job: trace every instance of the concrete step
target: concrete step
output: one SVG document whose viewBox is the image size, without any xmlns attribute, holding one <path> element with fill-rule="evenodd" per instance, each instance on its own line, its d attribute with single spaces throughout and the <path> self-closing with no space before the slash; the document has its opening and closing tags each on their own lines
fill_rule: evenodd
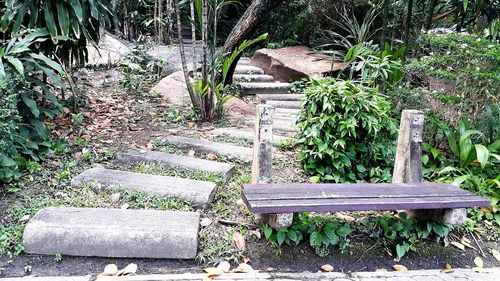
<svg viewBox="0 0 500 281">
<path fill-rule="evenodd" d="M 274 78 L 272 76 L 264 74 L 236 74 L 238 75 L 234 75 L 233 78 L 235 82 L 274 82 Z"/>
<path fill-rule="evenodd" d="M 276 82 L 272 83 L 236 83 L 241 90 L 243 95 L 247 95 L 268 94 L 288 94 L 292 86 L 290 83 L 283 83 Z"/>
<path fill-rule="evenodd" d="M 250 140 L 254 141 L 254 132 L 249 130 L 245 130 L 238 128 L 218 128 L 208 132 L 213 135 L 218 136 L 228 135 L 236 138 Z M 277 135 L 273 135 L 273 144 L 276 145 L 280 144 L 284 141 L 292 141 L 292 138 Z"/>
<path fill-rule="evenodd" d="M 300 111 L 299 109 L 283 108 L 276 108 L 275 110 L 275 114 L 284 114 L 293 115 L 297 115 Z"/>
<path fill-rule="evenodd" d="M 241 57 L 238 62 L 238 65 L 250 65 L 251 59 L 252 58 L 245 57 Z"/>
<path fill-rule="evenodd" d="M 293 121 L 284 119 L 275 119 L 273 125 L 273 130 L 288 132 L 297 132 L 298 130 L 297 126 L 296 125 L 295 126 Z"/>
<path fill-rule="evenodd" d="M 219 156 L 223 156 L 228 158 L 242 161 L 248 163 L 252 162 L 253 154 L 253 150 L 250 148 L 232 145 L 231 144 L 215 142 L 176 136 L 170 136 L 162 139 L 163 143 L 171 144 L 181 149 L 189 150 L 193 150 L 199 153 L 203 154 L 207 154 L 211 153 Z"/>
<path fill-rule="evenodd" d="M 266 104 L 274 106 L 276 108 L 298 109 L 302 108 L 301 107 L 301 102 L 299 101 L 280 101 L 272 100 L 268 100 L 267 99 Z"/>
<path fill-rule="evenodd" d="M 264 74 L 264 71 L 260 68 L 248 65 L 237 65 L 235 70 L 235 74 Z"/>
<path fill-rule="evenodd" d="M 176 197 L 191 203 L 196 207 L 205 208 L 211 203 L 216 193 L 217 185 L 211 182 L 173 177 L 137 173 L 99 168 L 93 168 L 85 171 L 72 179 L 71 184 L 73 187 L 80 188 L 87 184 L 91 185 L 95 189 L 108 189 L 121 188 L 127 190 L 138 190 L 147 194 Z"/>
<path fill-rule="evenodd" d="M 199 213 L 193 212 L 182 212 L 147 210 L 88 208 L 51 207 L 40 210 L 29 222 L 24 230 L 23 241 L 26 252 L 31 254 L 83 256 L 145 258 L 194 259 L 196 256 L 199 225 Z"/>
<path fill-rule="evenodd" d="M 149 163 L 156 163 L 167 166 L 185 169 L 197 172 L 212 173 L 220 174 L 226 182 L 231 177 L 234 171 L 234 165 L 231 164 L 197 158 L 178 155 L 155 151 L 140 151 L 133 149 L 129 149 L 118 154 L 117 160 L 126 163 L 138 163 L 142 162 Z"/>
<path fill-rule="evenodd" d="M 279 95 L 267 94 L 260 94 L 256 95 L 257 99 L 262 103 L 264 103 L 268 100 L 279 101 L 301 101 L 304 97 L 304 95 L 302 94 L 283 94 Z"/>
</svg>

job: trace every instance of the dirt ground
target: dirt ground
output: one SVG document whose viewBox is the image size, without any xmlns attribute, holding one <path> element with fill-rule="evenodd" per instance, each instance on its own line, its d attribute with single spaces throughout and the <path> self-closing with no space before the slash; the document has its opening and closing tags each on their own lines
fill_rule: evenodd
<svg viewBox="0 0 500 281">
<path fill-rule="evenodd" d="M 89 166 L 98 165 L 113 166 L 113 154 L 124 148 L 152 149 L 156 147 L 155 140 L 161 136 L 177 134 L 207 138 L 207 131 L 215 127 L 231 125 L 242 125 L 242 120 L 223 120 L 214 124 L 199 124 L 190 120 L 184 111 L 175 112 L 163 98 L 145 93 L 126 93 L 119 85 L 120 71 L 116 69 L 106 70 L 85 70 L 78 74 L 78 82 L 84 91 L 86 104 L 81 111 L 84 119 L 81 124 L 75 125 L 69 112 L 63 116 L 51 121 L 54 127 L 54 134 L 70 143 L 88 141 L 84 146 L 71 145 L 71 152 L 64 156 L 57 155 L 48 159 L 44 165 L 46 172 L 35 175 L 35 179 L 19 192 L 0 194 L 0 218 L 3 225 L 14 223 L 6 211 L 12 204 L 25 201 L 27 197 L 56 198 L 62 191 L 63 196 L 79 198 L 81 191 L 72 190 L 68 183 L 70 179 L 60 180 L 55 179 L 69 162 L 68 157 L 81 161 L 70 172 L 70 177 Z M 366 235 L 353 237 L 347 253 L 340 253 L 333 248 L 326 258 L 319 258 L 305 242 L 296 247 L 284 247 L 281 255 L 275 255 L 272 248 L 263 240 L 247 234 L 247 252 L 235 254 L 247 258 L 254 269 L 265 271 L 317 271 L 322 264 L 331 264 L 337 272 L 367 271 L 383 268 L 390 270 L 395 262 L 383 245 L 377 244 Z M 121 268 L 132 262 L 138 265 L 138 274 L 198 272 L 206 265 L 190 260 L 129 259 L 62 256 L 61 260 L 48 256 L 22 254 L 14 258 L 0 257 L 0 277 L 32 275 L 45 276 L 99 274 L 107 264 L 114 263 Z M 239 172 L 239 178 L 222 187 L 212 207 L 201 215 L 210 219 L 215 232 L 205 237 L 204 245 L 199 245 L 201 251 L 225 234 L 244 228 L 255 229 L 250 214 L 237 205 L 241 184 L 250 173 L 247 166 Z M 429 241 L 420 244 L 417 253 L 409 253 L 400 263 L 411 269 L 439 269 L 448 264 L 456 268 L 472 267 L 474 257 L 482 255 L 479 250 L 468 249 L 464 251 Z M 274 180 L 280 182 L 304 182 L 308 180 L 294 159 L 294 151 L 280 151 L 276 165 L 277 175 Z M 482 258 L 486 267 L 499 267 L 500 263 L 489 254 Z M 481 246 L 485 252 L 494 249 L 500 250 L 499 242 L 484 241 Z M 92 205 L 115 207 L 104 198 L 96 197 Z M 88 151 L 95 156 L 90 160 L 83 159 Z M 227 225 L 228 220 L 235 225 Z"/>
</svg>

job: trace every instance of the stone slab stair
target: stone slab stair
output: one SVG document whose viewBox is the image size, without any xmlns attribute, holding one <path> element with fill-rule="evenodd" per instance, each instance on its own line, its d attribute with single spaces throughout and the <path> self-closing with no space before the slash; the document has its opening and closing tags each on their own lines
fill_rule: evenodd
<svg viewBox="0 0 500 281">
<path fill-rule="evenodd" d="M 72 179 L 71 185 L 76 188 L 81 188 L 88 184 L 94 189 L 98 190 L 107 189 L 113 189 L 120 188 L 126 190 L 137 190 L 151 195 L 168 196 L 179 198 L 185 201 L 190 202 L 196 207 L 205 208 L 211 203 L 216 193 L 217 185 L 211 182 L 174 177 L 137 173 L 101 168 L 92 168 L 83 172 Z"/>
<path fill-rule="evenodd" d="M 238 128 L 228 127 L 226 128 L 218 128 L 211 131 L 209 133 L 214 136 L 223 136 L 227 135 L 236 138 L 253 141 L 254 139 L 254 131 L 250 128 Z M 292 140 L 291 138 L 274 134 L 273 136 L 273 140 L 272 141 L 275 146 L 280 144 L 284 142 L 291 142 Z"/>
<path fill-rule="evenodd" d="M 166 153 L 157 151 L 141 151 L 133 149 L 131 149 L 120 152 L 117 157 L 117 160 L 123 163 L 155 163 L 170 167 L 176 167 L 196 172 L 213 173 L 221 175 L 225 182 L 229 180 L 234 171 L 234 165 L 220 162 L 207 160 L 198 158 Z"/>
<path fill-rule="evenodd" d="M 253 149 L 251 148 L 238 146 L 230 144 L 190 138 L 177 136 L 167 136 L 160 141 L 165 144 L 169 144 L 181 149 L 188 150 L 192 150 L 198 153 L 203 154 L 214 154 L 218 156 L 222 156 L 234 160 L 238 160 L 247 163 L 251 163 L 253 156 Z"/>
<path fill-rule="evenodd" d="M 199 223 L 199 214 L 195 212 L 117 209 L 88 208 L 50 207 L 41 210 L 31 219 L 24 230 L 23 243 L 27 253 L 33 254 L 56 255 L 56 254 L 82 256 L 146 258 L 192 259 L 196 258 Z"/>
</svg>

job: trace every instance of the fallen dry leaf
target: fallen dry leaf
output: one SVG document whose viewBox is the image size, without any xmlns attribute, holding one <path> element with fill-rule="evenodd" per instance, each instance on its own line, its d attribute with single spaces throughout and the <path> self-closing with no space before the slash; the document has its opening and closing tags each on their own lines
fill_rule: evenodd
<svg viewBox="0 0 500 281">
<path fill-rule="evenodd" d="M 491 248 L 491 253 L 497 261 L 500 261 L 500 252 L 496 250 L 492 249 Z"/>
<path fill-rule="evenodd" d="M 118 272 L 118 268 L 116 264 L 109 264 L 105 266 L 104 271 L 100 274 L 103 276 L 113 276 L 117 274 Z"/>
<path fill-rule="evenodd" d="M 239 264 L 239 266 L 233 270 L 233 272 L 244 273 L 252 273 L 256 271 L 249 265 L 245 263 L 241 263 L 243 264 Z"/>
<path fill-rule="evenodd" d="M 477 267 L 482 268 L 484 267 L 484 264 L 482 259 L 479 256 L 474 259 L 474 263 Z"/>
<path fill-rule="evenodd" d="M 453 240 L 450 244 L 459 249 L 463 251 L 465 251 L 465 246 L 462 244 L 458 242 L 454 241 Z"/>
<path fill-rule="evenodd" d="M 225 261 L 223 261 L 217 266 L 217 270 L 218 269 L 224 272 L 225 273 L 230 271 L 230 267 L 231 267 L 229 262 Z"/>
<path fill-rule="evenodd" d="M 203 218 L 200 222 L 200 224 L 203 228 L 204 227 L 208 226 L 212 224 L 212 220 L 208 218 Z"/>
<path fill-rule="evenodd" d="M 121 270 L 115 275 L 120 276 L 124 276 L 135 275 L 138 267 L 137 264 L 131 263 Z"/>
<path fill-rule="evenodd" d="M 333 266 L 332 266 L 329 264 L 323 264 L 325 265 L 321 265 L 320 268 L 323 271 L 328 272 L 332 272 L 334 270 Z"/>
<path fill-rule="evenodd" d="M 207 153 L 207 159 L 213 161 L 218 161 L 219 159 L 219 157 L 217 155 L 209 153 L 208 155 Z"/>
<path fill-rule="evenodd" d="M 383 268 L 379 268 L 381 269 L 376 269 L 375 272 L 388 272 L 388 270 Z"/>
<path fill-rule="evenodd" d="M 233 241 L 238 249 L 242 251 L 245 251 L 246 249 L 246 243 L 244 237 L 238 232 L 234 232 L 233 235 Z"/>
<path fill-rule="evenodd" d="M 407 267 L 406 267 L 402 265 L 393 265 L 393 269 L 396 271 L 400 272 L 404 272 L 408 271 Z"/>
<path fill-rule="evenodd" d="M 208 268 L 204 268 L 203 271 L 205 271 L 208 275 L 209 276 L 216 276 L 224 274 L 224 271 L 218 268 L 214 267 L 210 267 Z"/>
<path fill-rule="evenodd" d="M 253 231 L 251 232 L 252 234 L 253 235 L 258 239 L 260 240 L 262 237 L 261 232 L 258 230 Z"/>
</svg>

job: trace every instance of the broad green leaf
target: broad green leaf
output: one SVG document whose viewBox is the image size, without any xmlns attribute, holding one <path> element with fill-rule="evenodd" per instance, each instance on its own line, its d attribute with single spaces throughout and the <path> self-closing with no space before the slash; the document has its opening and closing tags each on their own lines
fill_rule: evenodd
<svg viewBox="0 0 500 281">
<path fill-rule="evenodd" d="M 70 27 L 70 20 L 68 11 L 64 1 L 56 1 L 56 5 L 58 17 L 59 26 L 61 31 L 62 36 L 67 36 L 69 35 Z"/>
<path fill-rule="evenodd" d="M 6 60 L 14 67 L 19 75 L 24 77 L 24 67 L 22 62 L 17 58 L 9 56 L 5 56 Z"/>
<path fill-rule="evenodd" d="M 277 236 L 277 241 L 279 245 L 282 245 L 286 238 L 286 232 L 280 229 L 279 231 L 278 229 Z"/>
<path fill-rule="evenodd" d="M 82 22 L 83 20 L 83 14 L 82 7 L 80 1 L 81 0 L 69 0 L 71 7 L 72 7 L 75 14 L 79 22 Z"/>
<path fill-rule="evenodd" d="M 403 245 L 397 244 L 396 247 L 396 252 L 398 257 L 401 258 L 407 253 L 407 251 L 405 247 Z"/>
<path fill-rule="evenodd" d="M 59 64 L 42 54 L 36 54 L 34 53 L 29 55 L 35 59 L 43 61 L 44 63 L 50 67 L 55 70 L 60 74 L 64 74 L 64 71 L 60 64 Z"/>
<path fill-rule="evenodd" d="M 40 116 L 40 112 L 37 105 L 35 101 L 27 95 L 23 93 L 22 95 L 21 93 L 21 97 L 25 105 L 28 107 L 35 118 L 39 118 Z"/>
<path fill-rule="evenodd" d="M 476 144 L 475 147 L 477 159 L 481 165 L 481 168 L 484 168 L 488 164 L 490 156 L 490 153 L 488 149 L 484 146 L 480 144 Z"/>
<path fill-rule="evenodd" d="M 44 15 L 45 20 L 47 28 L 47 29 L 52 38 L 58 35 L 56 21 L 55 23 L 55 18 L 53 12 L 52 5 L 52 1 L 45 1 L 43 5 Z"/>
</svg>

